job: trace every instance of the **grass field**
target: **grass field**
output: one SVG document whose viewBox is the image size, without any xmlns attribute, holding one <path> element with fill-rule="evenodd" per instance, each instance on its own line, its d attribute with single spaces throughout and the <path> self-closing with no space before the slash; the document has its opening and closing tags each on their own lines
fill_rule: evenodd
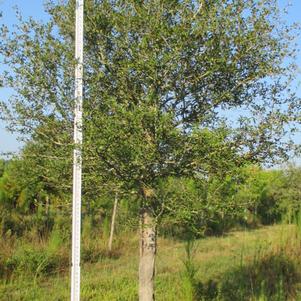
<svg viewBox="0 0 301 301">
<path fill-rule="evenodd" d="M 301 300 L 298 296 L 298 288 L 301 283 L 300 274 L 300 266 L 301 255 L 299 234 L 295 226 L 280 225 L 265 227 L 250 231 L 233 231 L 222 237 L 213 237 L 199 240 L 189 244 L 183 242 L 159 238 L 158 247 L 156 281 L 156 300 L 166 301 L 213 300 L 229 300 L 233 301 L 250 300 Z M 124 301 L 137 300 L 138 241 L 135 235 L 126 245 L 119 246 L 114 258 L 103 256 L 93 263 L 83 262 L 82 267 L 82 300 Z M 44 273 L 39 273 L 43 265 L 43 259 L 40 264 L 36 265 L 36 272 L 29 271 L 15 272 L 0 283 L 0 300 L 7 301 L 27 300 L 25 301 L 42 300 L 56 301 L 69 299 L 69 273 L 68 268 L 62 271 L 54 270 L 50 276 Z"/>
</svg>

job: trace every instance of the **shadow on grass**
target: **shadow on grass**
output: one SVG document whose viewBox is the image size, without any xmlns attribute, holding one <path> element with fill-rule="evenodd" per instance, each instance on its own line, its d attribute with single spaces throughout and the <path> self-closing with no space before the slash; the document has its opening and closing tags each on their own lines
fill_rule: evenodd
<svg viewBox="0 0 301 301">
<path fill-rule="evenodd" d="M 164 224 L 164 228 L 161 224 L 160 231 L 160 236 L 167 239 L 171 239 L 178 242 L 185 242 L 191 239 L 205 239 L 209 237 L 226 237 L 233 236 L 233 233 L 240 231 L 245 231 L 250 232 L 255 231 L 261 228 L 263 226 L 259 223 L 249 223 L 245 221 L 239 221 L 241 222 L 231 223 L 226 224 L 219 222 L 212 222 L 205 227 L 198 227 L 203 229 L 198 232 L 192 232 L 190 228 L 178 226 L 174 226 L 173 224 Z"/>
<path fill-rule="evenodd" d="M 300 279 L 300 275 L 297 271 L 297 268 L 293 261 L 283 254 L 271 254 L 255 260 L 247 264 L 231 270 L 220 276 L 218 280 L 210 280 L 205 283 L 196 281 L 194 286 L 195 288 L 195 300 L 218 300 L 229 301 L 258 300 L 280 301 L 289 300 L 295 300 L 296 290 L 296 286 Z"/>
</svg>

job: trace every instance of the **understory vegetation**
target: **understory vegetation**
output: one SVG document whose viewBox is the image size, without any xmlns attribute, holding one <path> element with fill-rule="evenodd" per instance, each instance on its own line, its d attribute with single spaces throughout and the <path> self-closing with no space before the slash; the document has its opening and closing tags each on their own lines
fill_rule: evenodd
<svg viewBox="0 0 301 301">
<path fill-rule="evenodd" d="M 196 240 L 188 247 L 189 243 L 173 239 L 159 239 L 158 243 L 161 250 L 157 260 L 156 283 L 156 300 L 186 300 L 299 300 L 301 278 L 300 271 L 301 264 L 300 259 L 300 233 L 296 225 L 273 225 L 254 230 L 237 231 L 231 232 L 222 237 L 213 237 Z M 15 251 L 10 250 L 3 238 L 1 244 L 1 277 L 0 292 L 1 300 L 54 300 L 68 300 L 70 291 L 70 281 L 68 265 L 69 261 L 69 251 L 68 244 L 62 245 L 55 245 L 50 241 L 35 241 L 30 244 L 24 241 L 14 242 Z M 105 239 L 101 236 L 96 245 L 88 237 L 83 238 L 84 244 L 82 270 L 82 300 L 137 300 L 137 272 L 138 260 L 137 247 L 138 241 L 135 235 L 131 235 L 130 244 L 123 244 L 122 237 L 118 237 L 119 242 L 115 247 L 114 254 L 108 254 L 104 245 Z"/>
<path fill-rule="evenodd" d="M 158 245 L 161 251 L 157 258 L 156 285 L 156 300 L 298 300 L 301 281 L 301 227 L 299 182 L 301 169 L 293 166 L 276 170 L 268 170 L 253 166 L 241 170 L 240 182 L 206 183 L 206 193 L 204 193 L 205 183 L 198 184 L 188 179 L 171 179 L 165 189 L 165 194 L 175 202 L 180 202 L 184 196 L 191 202 L 191 208 L 202 205 L 204 214 L 200 217 L 187 214 L 186 219 L 181 219 L 176 215 L 168 215 L 160 220 Z M 22 185 L 23 178 L 18 178 L 20 160 L 15 159 L 8 162 L 3 161 L 0 182 L 1 228 L 0 251 L 0 300 L 65 300 L 69 297 L 71 233 L 71 204 L 44 194 L 34 193 L 34 185 L 30 194 L 26 194 Z M 97 202 L 98 206 L 85 202 L 83 208 L 82 239 L 82 300 L 137 300 L 138 232 L 137 217 L 138 211 L 134 203 L 123 199 L 129 196 L 120 196 L 117 212 L 115 231 L 112 250 L 108 251 L 108 244 L 114 197 L 107 195 Z M 234 204 L 240 204 L 241 209 L 211 213 L 209 209 L 213 196 L 218 197 L 219 188 L 225 199 L 232 199 Z"/>
</svg>

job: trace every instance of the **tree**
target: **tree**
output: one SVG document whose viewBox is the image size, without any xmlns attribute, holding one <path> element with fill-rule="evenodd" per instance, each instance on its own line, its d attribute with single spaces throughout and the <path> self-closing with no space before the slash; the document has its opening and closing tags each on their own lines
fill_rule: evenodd
<svg viewBox="0 0 301 301">
<path fill-rule="evenodd" d="M 162 211 L 162 202 L 158 196 L 159 183 L 171 176 L 179 177 L 190 176 L 206 177 L 207 173 L 222 166 L 227 168 L 227 164 L 217 164 L 231 159 L 229 163 L 239 165 L 246 161 L 261 162 L 285 156 L 290 142 L 285 138 L 285 124 L 295 120 L 299 101 L 288 89 L 295 65 L 291 61 L 295 52 L 291 42 L 295 30 L 279 22 L 279 14 L 275 0 L 159 1 L 88 0 L 86 4 L 85 45 L 84 166 L 87 176 L 84 180 L 87 187 L 103 185 L 107 180 L 118 181 L 124 191 L 133 191 L 140 206 L 141 236 L 139 279 L 139 299 L 143 301 L 155 299 L 153 286 L 156 246 L 156 223 Z M 73 55 L 71 46 L 74 42 L 74 1 L 54 2 L 48 4 L 46 8 L 50 16 L 50 22 L 41 24 L 33 20 L 21 21 L 16 33 L 9 33 L 7 28 L 3 27 L 0 51 L 13 72 L 4 75 L 4 84 L 15 88 L 16 94 L 9 105 L 2 103 L 4 118 L 9 121 L 12 130 L 18 130 L 30 137 L 37 129 L 43 129 L 51 118 L 60 123 L 71 144 L 72 120 Z M 40 133 L 46 142 L 62 145 L 62 134 L 51 129 Z M 208 145 L 210 133 L 223 136 L 222 143 Z"/>
<path fill-rule="evenodd" d="M 259 222 L 265 224 L 269 224 L 281 220 L 281 213 L 280 213 L 278 200 L 273 195 L 273 188 L 279 189 L 284 183 L 283 171 L 277 170 L 266 170 L 258 166 L 252 165 L 245 168 L 242 173 L 244 178 L 243 182 L 237 187 L 237 191 L 235 198 L 246 204 L 244 217 L 249 223 L 254 224 Z"/>
<path fill-rule="evenodd" d="M 26 218 L 30 216 L 35 212 L 36 214 L 39 205 L 38 203 L 44 196 L 40 188 L 40 183 L 34 183 L 32 180 L 25 177 L 24 169 L 26 165 L 24 161 L 18 158 L 14 158 L 6 162 L 3 174 L 0 178 L 0 206 L 1 210 L 0 223 L 1 233 L 6 234 L 7 233 L 21 235 L 26 230 L 32 227 L 32 218 Z M 42 228 L 40 226 L 40 230 L 48 228 L 47 227 L 45 222 Z"/>
<path fill-rule="evenodd" d="M 112 215 L 111 222 L 110 235 L 109 239 L 108 248 L 109 252 L 112 252 L 112 246 L 114 234 L 115 224 L 116 216 L 118 201 L 118 194 L 116 191 L 115 196 L 114 205 Z"/>
</svg>

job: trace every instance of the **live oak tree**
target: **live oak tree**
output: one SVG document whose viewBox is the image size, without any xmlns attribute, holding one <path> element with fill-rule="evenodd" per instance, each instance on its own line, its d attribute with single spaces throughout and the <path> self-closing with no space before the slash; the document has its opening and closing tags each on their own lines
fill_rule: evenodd
<svg viewBox="0 0 301 301">
<path fill-rule="evenodd" d="M 280 14 L 275 0 L 183 0 L 146 1 L 122 0 L 87 0 L 85 6 L 85 91 L 84 114 L 84 186 L 93 189 L 109 181 L 116 181 L 123 190 L 135 193 L 140 206 L 141 234 L 140 239 L 139 294 L 140 301 L 154 300 L 154 290 L 153 286 L 156 248 L 156 229 L 158 217 L 164 213 L 164 203 L 160 198 L 159 189 L 160 183 L 170 177 L 206 177 L 211 170 L 228 166 L 217 162 L 228 162 L 238 166 L 247 161 L 261 162 L 285 156 L 291 144 L 287 131 L 295 129 L 285 125 L 298 120 L 299 101 L 289 89 L 294 73 L 293 57 L 295 53 L 292 40 L 296 27 L 290 27 L 279 21 Z M 3 26 L 0 50 L 11 71 L 4 74 L 3 84 L 14 88 L 16 93 L 9 103 L 2 103 L 3 116 L 9 123 L 12 130 L 20 131 L 31 139 L 37 131 L 51 149 L 59 148 L 70 158 L 69 148 L 72 144 L 73 88 L 74 1 L 50 1 L 46 7 L 50 17 L 48 22 L 40 23 L 31 19 L 27 21 L 21 20 L 14 34 Z M 208 132 L 217 133 L 227 131 L 222 142 L 211 145 Z M 60 130 L 47 126 L 52 119 L 60 125 Z"/>
</svg>

